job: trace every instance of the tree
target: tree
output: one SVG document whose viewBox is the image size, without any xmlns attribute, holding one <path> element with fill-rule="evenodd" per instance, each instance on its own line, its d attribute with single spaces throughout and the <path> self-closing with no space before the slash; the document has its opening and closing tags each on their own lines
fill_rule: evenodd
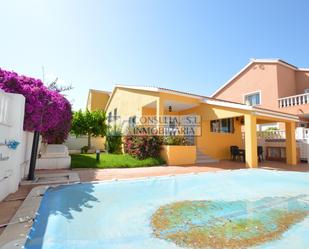
<svg viewBox="0 0 309 249">
<path fill-rule="evenodd" d="M 80 110 L 76 112 L 74 112 L 73 117 L 71 131 L 75 136 L 87 135 L 88 137 L 88 147 L 90 150 L 91 146 L 91 136 L 96 137 L 100 136 L 102 137 L 106 136 L 107 129 L 105 112 L 100 110 L 90 112 L 88 109 L 84 113 Z"/>
<path fill-rule="evenodd" d="M 60 93 L 61 92 L 69 91 L 73 89 L 72 85 L 62 86 L 58 85 L 58 76 L 54 81 L 47 85 L 47 88 L 51 90 L 53 90 Z"/>
</svg>

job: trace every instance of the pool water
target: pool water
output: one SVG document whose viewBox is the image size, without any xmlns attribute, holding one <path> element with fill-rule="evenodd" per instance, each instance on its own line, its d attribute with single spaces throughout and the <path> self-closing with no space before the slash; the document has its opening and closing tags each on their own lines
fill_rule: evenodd
<svg viewBox="0 0 309 249">
<path fill-rule="evenodd" d="M 25 249 L 79 249 L 83 248 L 100 249 L 177 249 L 186 248 L 190 249 L 249 248 L 288 248 L 299 249 L 309 248 L 309 173 L 272 171 L 257 169 L 251 170 L 223 171 L 215 173 L 205 173 L 162 177 L 134 180 L 125 180 L 67 185 L 48 189 L 43 198 L 35 220 L 25 245 Z"/>
</svg>

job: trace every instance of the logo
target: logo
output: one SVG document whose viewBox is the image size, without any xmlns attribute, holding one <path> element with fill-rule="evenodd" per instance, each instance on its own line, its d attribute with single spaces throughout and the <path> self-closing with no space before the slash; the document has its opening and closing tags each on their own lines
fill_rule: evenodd
<svg viewBox="0 0 309 249">
<path fill-rule="evenodd" d="M 167 136 L 184 136 L 193 137 L 201 135 L 201 116 L 197 115 L 164 115 L 160 116 L 154 115 L 146 115 L 144 116 L 135 116 L 125 117 L 117 116 L 109 125 L 113 124 L 121 128 L 123 134 L 128 135 L 132 135 Z"/>
</svg>

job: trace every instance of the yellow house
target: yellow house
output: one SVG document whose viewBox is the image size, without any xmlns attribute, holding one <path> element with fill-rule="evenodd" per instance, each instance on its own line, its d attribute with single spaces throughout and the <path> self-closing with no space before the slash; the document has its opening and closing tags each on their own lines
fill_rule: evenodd
<svg viewBox="0 0 309 249">
<path fill-rule="evenodd" d="M 90 89 L 88 93 L 88 95 L 86 107 L 89 111 L 101 110 L 105 110 L 105 109 L 111 93 L 110 92 L 98 90 Z"/>
<path fill-rule="evenodd" d="M 185 159 L 191 153 L 201 153 L 218 160 L 226 159 L 230 159 L 230 146 L 235 145 L 245 150 L 245 159 L 247 167 L 258 167 L 257 142 L 257 124 L 280 122 L 286 123 L 286 153 L 287 163 L 293 165 L 297 164 L 295 132 L 295 124 L 298 120 L 297 116 L 280 112 L 217 99 L 194 94 L 156 87 L 145 87 L 116 85 L 106 105 L 105 110 L 110 120 L 114 117 L 127 117 L 130 121 L 136 117 L 142 117 L 150 115 L 155 115 L 161 124 L 160 117 L 171 115 L 182 115 L 180 116 L 192 115 L 200 117 L 199 124 L 199 134 L 194 136 L 193 145 L 194 149 L 189 151 L 183 150 L 179 153 L 175 150 L 171 150 L 175 158 L 179 158 L 178 162 Z M 242 128 L 246 137 L 242 137 Z"/>
</svg>

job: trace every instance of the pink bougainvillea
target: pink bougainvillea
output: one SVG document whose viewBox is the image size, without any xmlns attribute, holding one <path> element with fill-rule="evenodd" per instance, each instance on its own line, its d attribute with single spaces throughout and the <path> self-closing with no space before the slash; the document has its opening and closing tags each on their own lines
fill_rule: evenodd
<svg viewBox="0 0 309 249">
<path fill-rule="evenodd" d="M 31 77 L 21 76 L 14 72 L 5 71 L 0 68 L 0 89 L 2 89 L 6 92 L 12 93 L 16 93 L 24 95 L 26 100 L 25 107 L 24 130 L 27 131 L 39 131 L 42 135 L 44 141 L 50 143 L 61 143 L 66 139 L 70 129 L 72 116 L 71 106 L 68 100 L 58 92 L 47 88 L 42 82 L 41 80 L 32 78 Z"/>
</svg>

